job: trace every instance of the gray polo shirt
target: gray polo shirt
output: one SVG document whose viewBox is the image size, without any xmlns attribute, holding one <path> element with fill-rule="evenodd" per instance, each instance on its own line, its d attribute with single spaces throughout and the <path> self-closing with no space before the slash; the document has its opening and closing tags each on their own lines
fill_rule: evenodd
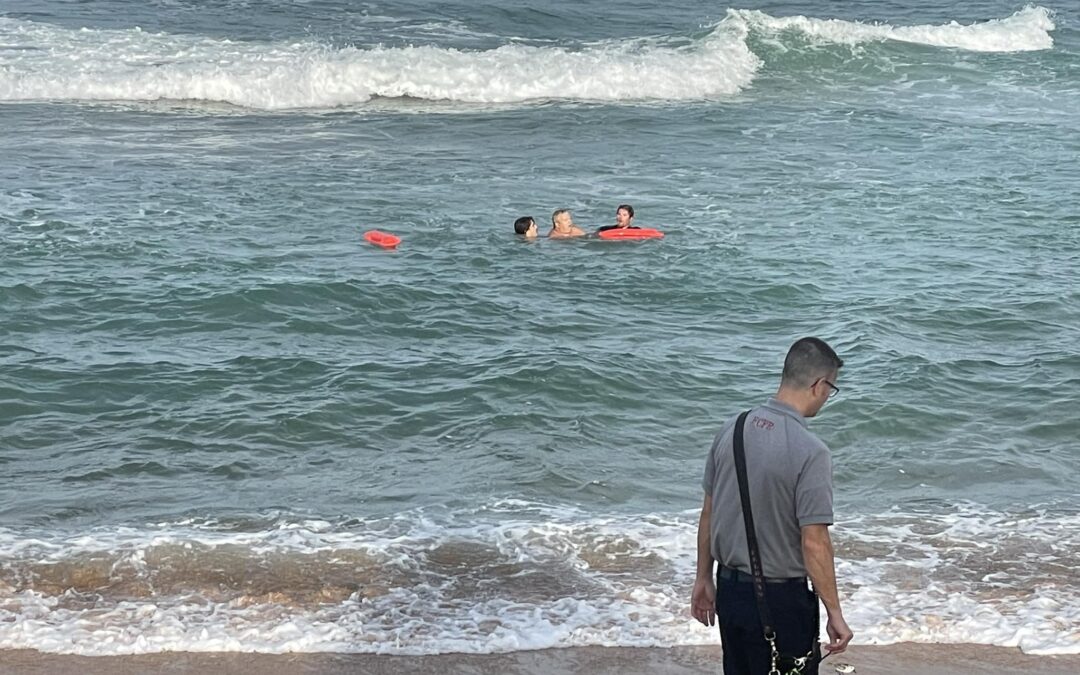
<svg viewBox="0 0 1080 675">
<path fill-rule="evenodd" d="M 801 546 L 801 526 L 813 524 L 833 524 L 831 457 L 827 446 L 807 429 L 806 419 L 792 407 L 771 398 L 764 405 L 753 409 L 747 417 L 744 430 L 744 440 L 751 505 L 765 577 L 797 577 L 806 575 Z M 706 494 L 712 496 L 710 531 L 713 557 L 724 566 L 751 573 L 732 444 L 736 416 L 727 421 L 715 439 L 708 458 L 703 483 Z"/>
</svg>

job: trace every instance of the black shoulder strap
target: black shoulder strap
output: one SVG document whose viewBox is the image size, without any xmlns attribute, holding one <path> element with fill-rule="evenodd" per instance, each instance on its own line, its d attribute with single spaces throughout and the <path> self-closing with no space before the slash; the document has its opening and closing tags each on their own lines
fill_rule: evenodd
<svg viewBox="0 0 1080 675">
<path fill-rule="evenodd" d="M 765 580 L 756 535 L 751 507 L 746 467 L 746 458 L 743 438 L 745 421 L 750 411 L 744 411 L 737 419 L 733 435 L 734 458 L 739 487 L 750 562 L 759 614 L 766 638 L 775 635 L 765 595 Z"/>
</svg>

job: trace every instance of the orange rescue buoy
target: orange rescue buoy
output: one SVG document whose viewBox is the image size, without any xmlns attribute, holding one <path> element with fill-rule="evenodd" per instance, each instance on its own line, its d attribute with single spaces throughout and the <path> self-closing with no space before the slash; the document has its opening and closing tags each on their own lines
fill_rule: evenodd
<svg viewBox="0 0 1080 675">
<path fill-rule="evenodd" d="M 401 242 L 401 238 L 392 234 L 376 230 L 371 230 L 363 233 L 363 238 L 371 244 L 387 249 L 396 247 Z"/>
<path fill-rule="evenodd" d="M 599 238 L 610 240 L 630 240 L 651 239 L 664 238 L 664 233 L 658 230 L 650 228 L 617 228 L 600 231 L 598 234 Z"/>
</svg>

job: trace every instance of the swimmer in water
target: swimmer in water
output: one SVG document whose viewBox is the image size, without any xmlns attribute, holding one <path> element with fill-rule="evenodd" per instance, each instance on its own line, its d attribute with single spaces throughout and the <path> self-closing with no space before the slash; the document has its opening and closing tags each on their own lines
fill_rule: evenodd
<svg viewBox="0 0 1080 675">
<path fill-rule="evenodd" d="M 567 209 L 557 209 L 552 216 L 552 228 L 548 236 L 550 238 L 571 238 L 583 236 L 587 233 L 573 223 L 571 212 Z"/>
<path fill-rule="evenodd" d="M 622 204 L 617 207 L 616 216 L 616 224 L 612 225 L 604 226 L 598 229 L 598 232 L 602 232 L 617 229 L 641 229 L 633 225 L 634 211 L 633 207 L 628 204 Z"/>
<path fill-rule="evenodd" d="M 529 216 L 524 216 L 517 219 L 514 224 L 515 233 L 522 236 L 527 239 L 535 239 L 538 235 L 538 228 L 533 218 Z"/>
</svg>

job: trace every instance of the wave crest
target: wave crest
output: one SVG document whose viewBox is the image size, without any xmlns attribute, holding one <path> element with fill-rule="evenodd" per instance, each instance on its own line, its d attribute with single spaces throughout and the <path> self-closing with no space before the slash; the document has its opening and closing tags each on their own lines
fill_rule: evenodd
<svg viewBox="0 0 1080 675">
<path fill-rule="evenodd" d="M 476 103 L 515 103 L 532 100 L 636 101 L 649 100 L 696 100 L 734 94 L 750 84 L 760 63 L 740 35 L 723 31 L 700 42 L 676 47 L 635 41 L 588 46 L 579 50 L 511 44 L 483 52 L 426 46 L 395 48 L 335 48 L 312 42 L 263 44 L 145 33 L 138 29 L 116 31 L 90 30 L 74 31 L 28 22 L 0 19 L 0 41 L 19 46 L 0 52 L 0 100 L 16 101 L 35 100 L 191 100 L 223 102 L 254 109 L 321 108 L 360 104 L 376 97 Z"/>
<path fill-rule="evenodd" d="M 979 52 L 1015 52 L 1045 50 L 1054 46 L 1049 32 L 1055 29 L 1050 10 L 1042 7 L 1028 6 L 1009 17 L 965 25 L 955 21 L 942 25 L 893 26 L 886 24 L 873 24 L 835 19 L 822 19 L 800 16 L 777 18 L 756 10 L 729 10 L 725 21 L 745 25 L 751 30 L 771 34 L 787 32 L 796 32 L 822 42 L 845 44 L 857 44 L 876 41 L 894 41 Z"/>
<path fill-rule="evenodd" d="M 252 109 L 328 108 L 362 104 L 374 98 L 401 98 L 483 104 L 508 104 L 548 100 L 601 101 L 704 100 L 736 94 L 750 86 L 763 61 L 747 46 L 750 33 L 783 36 L 793 32 L 824 42 L 850 44 L 887 40 L 984 52 L 1016 52 L 1051 48 L 1054 25 L 1048 9 L 1030 6 L 1009 17 L 966 26 L 956 23 L 902 27 L 800 16 L 776 18 L 756 10 L 732 10 L 701 39 L 647 38 L 604 42 L 575 48 L 513 44 L 481 51 L 425 46 L 390 48 L 380 46 L 336 48 L 313 41 L 262 43 L 127 30 L 71 29 L 0 17 L 0 101 L 125 101 L 188 100 L 225 103 Z"/>
</svg>

